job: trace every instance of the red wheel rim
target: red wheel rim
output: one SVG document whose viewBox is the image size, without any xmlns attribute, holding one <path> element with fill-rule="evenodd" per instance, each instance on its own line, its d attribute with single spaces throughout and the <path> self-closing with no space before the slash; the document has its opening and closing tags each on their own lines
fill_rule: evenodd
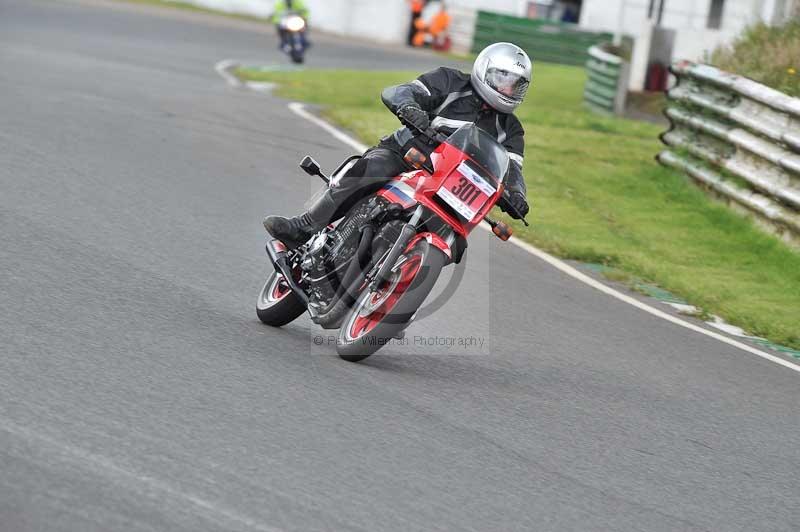
<svg viewBox="0 0 800 532">
<path fill-rule="evenodd" d="M 350 338 L 355 340 L 369 333 L 390 313 L 402 296 L 411 285 L 421 269 L 422 255 L 413 255 L 403 262 L 393 274 L 392 279 L 384 283 L 377 291 L 368 293 L 360 300 L 359 311 L 355 318 L 351 322 L 347 331 Z"/>
<path fill-rule="evenodd" d="M 292 291 L 281 274 L 274 272 L 267 280 L 259 296 L 256 306 L 258 310 L 265 310 L 279 303 L 289 295 Z"/>
<path fill-rule="evenodd" d="M 277 275 L 276 283 L 274 282 L 269 296 L 272 301 L 279 301 L 288 295 L 292 291 L 288 284 L 285 280 L 282 275 Z"/>
</svg>

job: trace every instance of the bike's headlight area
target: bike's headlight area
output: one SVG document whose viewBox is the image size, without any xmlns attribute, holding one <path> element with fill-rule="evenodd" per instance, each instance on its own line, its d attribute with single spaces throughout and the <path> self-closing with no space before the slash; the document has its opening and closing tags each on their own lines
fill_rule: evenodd
<svg viewBox="0 0 800 532">
<path fill-rule="evenodd" d="M 304 18 L 297 16 L 293 16 L 286 19 L 285 24 L 285 28 L 289 31 L 293 32 L 297 32 L 303 30 L 306 24 Z"/>
</svg>

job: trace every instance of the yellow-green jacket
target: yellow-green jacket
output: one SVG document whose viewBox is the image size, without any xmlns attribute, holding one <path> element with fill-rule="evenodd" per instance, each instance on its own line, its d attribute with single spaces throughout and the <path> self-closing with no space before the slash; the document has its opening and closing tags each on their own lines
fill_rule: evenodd
<svg viewBox="0 0 800 532">
<path fill-rule="evenodd" d="M 277 0 L 275 4 L 272 20 L 273 24 L 278 24 L 283 15 L 290 10 L 287 4 L 288 4 L 286 0 Z M 291 11 L 297 12 L 301 16 L 306 19 L 308 19 L 309 11 L 304 0 L 292 0 L 291 5 L 292 3 Z"/>
</svg>

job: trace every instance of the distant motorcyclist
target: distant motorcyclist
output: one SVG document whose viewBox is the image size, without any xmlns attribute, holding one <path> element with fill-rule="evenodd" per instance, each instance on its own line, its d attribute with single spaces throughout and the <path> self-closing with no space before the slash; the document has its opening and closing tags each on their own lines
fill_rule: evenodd
<svg viewBox="0 0 800 532">
<path fill-rule="evenodd" d="M 408 83 L 387 88 L 382 93 L 382 101 L 405 125 L 382 139 L 378 145 L 368 150 L 341 178 L 336 186 L 328 188 L 306 213 L 292 218 L 270 216 L 264 219 L 264 227 L 274 237 L 293 247 L 301 245 L 313 234 L 340 217 L 357 201 L 379 190 L 387 181 L 403 172 L 413 170 L 402 158 L 410 147 L 417 147 L 420 141 L 414 133 L 429 127 L 448 135 L 466 123 L 472 123 L 496 137 L 509 153 L 511 161 L 505 183 L 509 193 L 509 204 L 523 217 L 529 212 L 523 175 L 524 129 L 512 112 L 523 102 L 532 78 L 532 62 L 522 49 L 510 43 L 496 43 L 485 48 L 476 59 L 470 75 L 446 66 L 433 70 Z M 514 214 L 505 201 L 498 204 L 503 210 Z"/>
<path fill-rule="evenodd" d="M 280 48 L 284 50 L 289 43 L 289 36 L 287 31 L 282 28 L 280 24 L 282 18 L 288 13 L 293 12 L 297 14 L 307 21 L 309 17 L 309 10 L 306 4 L 305 0 L 276 0 L 272 17 L 272 22 L 276 27 L 280 40 Z"/>
</svg>

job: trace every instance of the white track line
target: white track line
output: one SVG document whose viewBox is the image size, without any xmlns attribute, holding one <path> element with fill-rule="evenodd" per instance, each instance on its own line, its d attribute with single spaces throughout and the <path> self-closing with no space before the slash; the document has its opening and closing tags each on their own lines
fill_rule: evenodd
<svg viewBox="0 0 800 532">
<path fill-rule="evenodd" d="M 564 273 L 608 295 L 637 308 L 674 324 L 707 336 L 800 373 L 800 366 L 786 360 L 710 330 L 704 328 L 662 311 L 614 289 L 596 280 L 557 258 L 513 236 L 509 241 L 513 244 L 553 266 Z M 335 127 L 307 111 L 303 103 L 293 102 L 288 105 L 290 110 L 301 117 L 317 125 L 339 140 L 361 153 L 365 151 L 367 147 Z M 480 225 L 481 228 L 488 230 L 485 226 Z"/>
<path fill-rule="evenodd" d="M 246 84 L 247 88 L 256 92 L 268 93 L 272 92 L 276 85 L 274 83 L 266 82 L 261 82 L 247 81 Z"/>
<path fill-rule="evenodd" d="M 621 301 L 627 303 L 648 313 L 680 326 L 705 335 L 795 371 L 800 372 L 800 366 L 774 355 L 765 352 L 733 339 L 691 323 L 646 304 L 632 297 L 622 293 L 590 277 L 551 255 L 529 244 L 512 237 L 511 242 L 574 278 Z"/>
<path fill-rule="evenodd" d="M 309 121 L 315 124 L 329 133 L 337 139 L 351 147 L 359 153 L 365 152 L 368 147 L 311 113 L 305 110 L 305 104 L 294 102 L 288 105 L 289 109 L 296 114 Z"/>
<path fill-rule="evenodd" d="M 230 70 L 238 66 L 240 62 L 236 60 L 224 60 L 219 62 L 214 66 L 215 70 L 230 86 L 237 87 L 241 87 L 244 85 L 240 79 L 229 71 Z"/>
</svg>

